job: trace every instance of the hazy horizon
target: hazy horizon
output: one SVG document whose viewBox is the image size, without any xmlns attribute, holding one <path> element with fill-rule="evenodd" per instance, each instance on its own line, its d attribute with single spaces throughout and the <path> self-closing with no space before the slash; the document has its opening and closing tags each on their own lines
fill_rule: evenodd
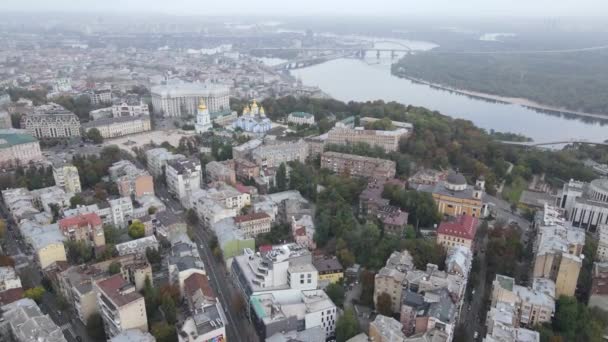
<svg viewBox="0 0 608 342">
<path fill-rule="evenodd" d="M 600 0 L 562 0 L 558 2 L 554 0 L 493 0 L 469 0 L 457 2 L 450 0 L 429 0 L 422 2 L 411 0 L 380 0 L 372 2 L 341 0 L 310 0 L 306 2 L 289 3 L 279 0 L 260 0 L 256 1 L 240 0 L 227 0 L 210 4 L 206 1 L 194 0 L 179 0 L 172 2 L 156 0 L 91 0 L 87 1 L 73 0 L 5 0 L 0 3 L 0 11 L 25 12 L 83 12 L 98 13 L 102 12 L 183 15 L 243 16 L 248 14 L 254 16 L 273 16 L 277 15 L 296 16 L 317 15 L 329 16 L 334 15 L 365 16 L 438 15 L 444 16 L 483 17 L 508 16 L 539 17 L 556 16 L 571 17 L 584 16 L 595 17 L 608 16 L 608 1 Z"/>
</svg>

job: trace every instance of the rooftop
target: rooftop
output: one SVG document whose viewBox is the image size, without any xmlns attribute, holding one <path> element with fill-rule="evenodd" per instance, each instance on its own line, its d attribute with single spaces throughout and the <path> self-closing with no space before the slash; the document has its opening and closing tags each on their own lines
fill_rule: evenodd
<svg viewBox="0 0 608 342">
<path fill-rule="evenodd" d="M 343 267 L 338 260 L 334 257 L 335 258 L 318 258 L 313 260 L 313 264 L 317 271 L 322 272 L 341 272 L 343 271 Z"/>
<path fill-rule="evenodd" d="M 157 340 L 151 334 L 147 332 L 143 332 L 138 329 L 128 329 L 130 330 L 123 331 L 109 340 L 111 342 L 154 342 Z"/>
<path fill-rule="evenodd" d="M 453 218 L 447 221 L 442 221 L 439 226 L 437 230 L 437 234 L 447 235 L 464 238 L 470 240 L 474 240 L 478 222 L 478 218 L 467 215 L 462 215 L 456 218 Z"/>
<path fill-rule="evenodd" d="M 133 285 L 123 279 L 121 274 L 116 274 L 108 278 L 97 282 L 97 285 L 104 294 L 111 299 L 114 305 L 121 307 L 137 300 L 143 298 L 135 289 Z"/>
<path fill-rule="evenodd" d="M 264 219 L 269 219 L 270 217 L 267 213 L 263 212 L 256 212 L 258 213 L 253 213 L 245 215 L 241 215 L 236 217 L 234 219 L 237 224 L 240 223 L 257 220 Z"/>
<path fill-rule="evenodd" d="M 74 227 L 75 226 L 79 227 L 94 226 L 101 226 L 102 224 L 101 218 L 95 213 L 88 213 L 65 218 L 59 221 L 59 227 L 63 230 Z"/>
<path fill-rule="evenodd" d="M 16 336 L 18 341 L 54 342 L 67 342 L 61 329 L 53 322 L 49 316 L 43 314 L 37 304 L 32 300 L 28 298 L 23 298 L 12 303 L 2 306 L 2 319 L 10 326 L 12 331 Z"/>
<path fill-rule="evenodd" d="M 13 133 L 0 131 L 0 148 L 5 148 L 17 145 L 36 142 L 39 141 L 31 135 L 23 133 L 19 133 L 15 132 Z"/>
</svg>

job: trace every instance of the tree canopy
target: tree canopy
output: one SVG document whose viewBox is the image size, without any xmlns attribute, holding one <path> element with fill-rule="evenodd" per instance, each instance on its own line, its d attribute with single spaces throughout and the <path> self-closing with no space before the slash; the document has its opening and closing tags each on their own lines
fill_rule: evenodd
<svg viewBox="0 0 608 342">
<path fill-rule="evenodd" d="M 141 222 L 142 221 L 136 220 L 129 226 L 128 231 L 129 236 L 133 239 L 137 239 L 141 238 L 145 236 L 145 225 Z"/>
</svg>

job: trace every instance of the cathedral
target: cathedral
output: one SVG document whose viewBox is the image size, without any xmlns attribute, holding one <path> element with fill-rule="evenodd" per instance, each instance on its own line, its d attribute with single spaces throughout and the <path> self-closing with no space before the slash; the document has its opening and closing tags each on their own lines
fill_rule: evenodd
<svg viewBox="0 0 608 342">
<path fill-rule="evenodd" d="M 265 112 L 263 106 L 258 106 L 257 102 L 254 99 L 250 106 L 245 106 L 242 114 L 233 124 L 233 128 L 239 128 L 246 132 L 259 134 L 263 134 L 267 132 L 271 129 L 271 121 L 265 116 Z"/>
<path fill-rule="evenodd" d="M 196 121 L 195 126 L 196 133 L 200 134 L 205 132 L 211 130 L 212 126 L 209 111 L 204 101 L 201 97 L 197 111 Z"/>
</svg>

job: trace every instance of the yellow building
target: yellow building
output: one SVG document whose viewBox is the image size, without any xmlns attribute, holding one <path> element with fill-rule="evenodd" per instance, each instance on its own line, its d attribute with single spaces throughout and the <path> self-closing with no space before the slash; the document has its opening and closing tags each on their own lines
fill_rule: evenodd
<svg viewBox="0 0 608 342">
<path fill-rule="evenodd" d="M 67 261 L 66 252 L 64 246 L 63 241 L 49 243 L 43 246 L 38 247 L 34 247 L 36 251 L 36 257 L 39 263 L 41 269 L 43 269 L 57 261 Z"/>
<path fill-rule="evenodd" d="M 328 281 L 331 283 L 337 283 L 341 281 L 344 277 L 343 268 L 339 261 L 335 258 L 322 258 L 316 259 L 312 262 L 318 272 L 318 281 Z"/>
<path fill-rule="evenodd" d="M 485 183 L 484 179 L 478 179 L 475 186 L 468 185 L 465 178 L 462 174 L 454 172 L 450 172 L 445 182 L 441 181 L 435 184 L 421 184 L 417 186 L 417 190 L 431 193 L 440 213 L 444 215 L 453 216 L 468 215 L 472 217 L 485 217 L 483 201 L 483 191 Z"/>
</svg>

